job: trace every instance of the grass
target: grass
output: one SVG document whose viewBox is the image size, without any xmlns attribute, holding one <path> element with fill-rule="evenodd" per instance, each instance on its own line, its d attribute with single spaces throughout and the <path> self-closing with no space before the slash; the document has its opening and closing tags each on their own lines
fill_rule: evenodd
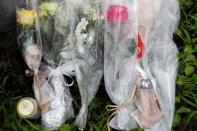
<svg viewBox="0 0 197 131">
<path fill-rule="evenodd" d="M 197 10 L 197 3 L 192 0 L 180 0 L 181 17 L 180 24 L 176 32 L 175 33 L 174 38 L 176 42 L 179 49 L 179 70 L 177 80 L 177 84 L 176 105 L 176 109 L 173 126 L 178 130 L 186 130 L 190 129 L 193 130 L 197 130 L 195 123 L 197 123 L 197 88 L 196 90 L 197 84 L 197 76 L 196 72 L 197 64 L 196 58 L 197 48 L 197 14 L 195 13 Z"/>
<path fill-rule="evenodd" d="M 197 76 L 196 72 L 197 64 L 196 58 L 197 48 L 197 12 L 197 2 L 194 2 L 194 0 L 180 0 L 181 17 L 180 24 L 177 30 L 174 35 L 174 39 L 178 47 L 179 51 L 179 68 L 177 80 L 176 105 L 176 110 L 173 125 L 173 130 L 181 131 L 186 130 L 197 130 L 196 124 L 197 122 Z M 17 101 L 23 97 L 28 96 L 32 96 L 31 82 L 31 78 L 25 77 L 23 72 L 26 67 L 19 53 L 12 54 L 17 51 L 12 50 L 15 43 L 10 44 L 12 45 L 5 45 L 7 46 L 1 44 L 0 53 L 3 57 L 0 57 L 0 103 L 1 101 L 0 110 L 0 131 L 42 131 L 39 120 L 31 120 L 23 119 L 19 118 L 16 112 L 16 105 Z M 90 105 L 89 110 L 87 128 L 88 131 L 103 131 L 107 129 L 106 122 L 110 114 L 105 110 L 105 106 L 111 103 L 105 91 L 103 82 L 98 93 Z M 78 129 L 72 124 L 75 119 L 71 119 L 65 124 L 61 127 L 60 131 L 72 131 Z M 74 105 L 77 111 L 80 106 L 80 99 L 78 91 L 72 88 L 72 92 L 78 94 L 75 97 Z M 141 129 L 137 129 L 134 131 L 141 131 Z M 12 53 L 6 53 L 11 51 Z"/>
</svg>

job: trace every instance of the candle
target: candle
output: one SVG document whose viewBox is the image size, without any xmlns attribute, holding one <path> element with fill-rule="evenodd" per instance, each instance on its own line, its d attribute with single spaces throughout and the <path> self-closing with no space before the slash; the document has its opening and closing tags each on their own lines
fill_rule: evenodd
<svg viewBox="0 0 197 131">
<path fill-rule="evenodd" d="M 25 118 L 35 119 L 38 118 L 40 113 L 38 104 L 35 99 L 27 97 L 28 98 L 24 98 L 19 101 L 17 105 L 17 111 L 20 117 Z"/>
</svg>

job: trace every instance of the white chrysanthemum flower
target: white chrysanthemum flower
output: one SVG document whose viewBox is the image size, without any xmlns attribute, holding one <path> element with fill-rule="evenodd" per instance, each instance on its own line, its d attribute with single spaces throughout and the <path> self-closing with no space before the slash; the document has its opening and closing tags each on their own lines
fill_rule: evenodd
<svg viewBox="0 0 197 131">
<path fill-rule="evenodd" d="M 77 25 L 75 33 L 77 40 L 78 51 L 81 53 L 85 53 L 83 46 L 83 43 L 87 41 L 88 35 L 84 33 L 81 32 L 84 31 L 85 31 L 87 26 L 89 23 L 86 19 L 87 18 L 82 18 L 80 23 Z"/>
</svg>

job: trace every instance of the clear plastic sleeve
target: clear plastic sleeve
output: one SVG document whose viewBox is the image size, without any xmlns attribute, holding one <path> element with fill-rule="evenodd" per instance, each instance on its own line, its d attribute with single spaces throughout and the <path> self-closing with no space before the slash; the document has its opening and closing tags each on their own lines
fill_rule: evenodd
<svg viewBox="0 0 197 131">
<path fill-rule="evenodd" d="M 86 125 L 88 109 L 88 106 L 93 98 L 98 88 L 101 78 L 103 74 L 102 65 L 102 41 L 102 34 L 99 28 L 100 23 L 99 14 L 99 4 L 86 0 L 82 1 L 64 0 L 54 1 L 56 0 L 52 0 L 47 2 L 40 2 L 40 14 L 41 28 L 43 43 L 43 57 L 47 64 L 50 68 L 54 74 L 50 75 L 56 77 L 57 73 L 61 75 L 57 78 L 62 80 L 62 75 L 72 75 L 76 76 L 77 81 L 79 89 L 81 96 L 81 100 L 82 106 L 76 119 L 75 123 L 79 128 L 84 129 Z M 69 109 L 70 104 L 66 105 L 66 109 Z M 66 113 L 72 114 L 71 110 Z M 60 80 L 55 83 L 60 84 Z M 69 104 L 69 99 L 65 102 Z M 52 80 L 54 83 L 57 79 Z M 70 95 L 69 91 L 66 93 Z"/>
<path fill-rule="evenodd" d="M 81 97 L 81 108 L 77 117 L 75 121 L 75 124 L 81 129 L 85 129 L 86 125 L 87 118 L 88 112 L 88 106 L 97 92 L 101 79 L 103 75 L 103 39 L 102 26 L 102 21 L 100 18 L 100 6 L 99 2 L 90 0 L 80 0 L 76 9 L 77 15 L 78 17 L 76 18 L 77 22 L 75 30 L 76 42 L 77 43 L 75 53 L 76 59 L 75 57 L 76 62 L 75 67 L 75 73 L 80 93 Z"/>
<path fill-rule="evenodd" d="M 107 0 L 105 4 L 104 12 L 105 16 L 105 38 L 104 46 L 105 44 L 104 60 L 104 64 L 105 86 L 107 91 L 111 99 L 116 105 L 120 105 L 126 102 L 129 96 L 132 89 L 132 82 L 134 69 L 136 62 L 136 56 L 135 56 L 137 48 L 136 44 L 135 39 L 137 35 L 137 26 L 138 22 L 137 11 L 137 1 L 121 0 L 123 1 L 113 0 L 115 1 Z M 135 107 L 130 106 L 116 111 L 116 115 L 110 120 L 110 126 L 116 129 L 123 130 L 128 130 L 137 127 L 137 124 L 134 119 L 130 115 L 131 111 Z"/>
<path fill-rule="evenodd" d="M 177 65 L 177 48 L 172 41 L 172 34 L 176 27 L 179 15 L 177 0 L 170 1 L 166 0 L 158 0 L 154 2 L 147 0 L 148 1 L 140 0 L 126 0 L 122 1 L 114 0 L 107 0 L 104 10 L 106 15 L 105 18 L 105 41 L 104 66 L 105 84 L 107 92 L 112 100 L 116 105 L 108 105 L 107 108 L 111 111 L 115 111 L 109 119 L 109 126 L 119 130 L 129 130 L 139 126 L 144 129 L 154 131 L 160 130 L 165 131 L 171 130 L 172 121 L 174 110 L 175 88 L 175 84 Z M 168 19 L 166 16 L 168 13 Z"/>
<path fill-rule="evenodd" d="M 40 34 L 39 22 L 38 17 L 36 14 L 38 14 L 38 12 L 36 2 L 35 0 L 22 0 L 16 2 L 17 6 L 16 8 L 17 10 L 17 27 L 18 43 L 24 58 L 29 68 L 34 71 L 35 75 L 38 72 L 42 55 L 42 46 Z"/>
<path fill-rule="evenodd" d="M 57 130 L 67 119 L 72 118 L 74 114 L 72 104 L 72 98 L 69 91 L 69 87 L 67 84 L 67 82 L 63 76 L 61 69 L 62 68 L 54 69 L 53 69 L 47 66 L 43 66 L 38 73 L 34 78 L 34 86 L 33 84 L 35 97 L 38 102 L 40 106 L 42 115 L 41 116 L 42 124 L 45 129 L 50 130 Z"/>
<path fill-rule="evenodd" d="M 41 31 L 43 46 L 43 58 L 45 62 L 43 66 L 48 72 L 47 76 L 42 76 L 47 78 L 44 83 L 40 88 L 41 90 L 34 94 L 38 94 L 38 99 L 40 98 L 41 107 L 43 107 L 42 119 L 43 126 L 47 129 L 54 130 L 58 129 L 66 120 L 74 116 L 74 113 L 72 103 L 72 98 L 69 89 L 70 86 L 72 86 L 72 81 L 70 85 L 64 76 L 69 76 L 70 78 L 74 70 L 72 61 L 72 52 L 69 53 L 71 57 L 66 62 L 62 56 L 62 51 L 66 48 L 67 44 L 73 44 L 71 43 L 67 43 L 68 38 L 73 26 L 71 14 L 75 12 L 71 10 L 73 6 L 69 7 L 69 2 L 65 0 L 58 0 L 60 1 L 52 0 L 47 1 L 41 0 L 39 2 L 39 10 L 41 27 Z M 43 97 L 43 94 L 47 92 L 49 96 Z M 40 82 L 39 80 L 35 83 Z"/>
<path fill-rule="evenodd" d="M 33 86 L 34 94 L 36 99 L 39 104 L 41 111 L 41 116 L 42 124 L 45 129 L 52 130 L 57 130 L 67 119 L 72 118 L 74 114 L 72 104 L 72 99 L 69 90 L 69 86 L 72 86 L 72 83 L 68 85 L 68 83 L 64 76 L 70 76 L 70 73 L 73 71 L 72 64 L 68 63 L 64 64 L 60 64 L 62 59 L 60 55 L 64 43 L 63 38 L 66 37 L 66 34 L 57 33 L 58 27 L 56 26 L 61 26 L 65 27 L 67 25 L 64 23 L 64 15 L 66 18 L 66 15 L 62 14 L 62 9 L 66 7 L 66 1 L 62 0 L 56 1 L 29 0 L 25 0 L 23 1 L 18 1 L 17 7 L 18 19 L 18 31 L 19 45 L 21 49 L 27 64 L 31 70 L 34 70 L 34 77 Z M 64 33 L 68 29 L 60 27 Z M 41 57 L 44 61 L 40 65 Z M 63 24 L 56 23 L 57 21 Z"/>
</svg>

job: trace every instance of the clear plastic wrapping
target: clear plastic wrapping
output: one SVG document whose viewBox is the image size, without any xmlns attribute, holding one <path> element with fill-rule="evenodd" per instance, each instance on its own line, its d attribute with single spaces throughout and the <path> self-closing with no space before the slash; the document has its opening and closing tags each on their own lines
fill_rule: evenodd
<svg viewBox="0 0 197 131">
<path fill-rule="evenodd" d="M 77 10 L 76 8 L 77 15 L 77 19 L 76 17 L 77 23 L 75 30 L 76 42 L 77 43 L 75 52 L 76 56 L 76 58 L 75 73 L 80 93 L 81 97 L 81 108 L 77 117 L 75 121 L 75 123 L 79 128 L 84 129 L 85 129 L 86 125 L 88 110 L 88 106 L 97 92 L 101 79 L 103 75 L 103 40 L 102 25 L 101 27 L 102 22 L 100 18 L 100 6 L 99 2 L 90 0 L 82 0 L 77 4 L 79 4 Z"/>
<path fill-rule="evenodd" d="M 37 16 L 36 15 L 38 12 L 37 8 L 36 1 L 26 0 L 20 0 L 22 1 L 17 1 L 17 8 L 16 6 L 17 12 L 17 23 L 18 29 L 17 27 L 18 37 L 18 43 L 24 58 L 29 68 L 34 71 L 35 75 L 37 73 L 39 68 L 42 55 L 42 46 L 40 34 L 39 21 Z"/>
<path fill-rule="evenodd" d="M 67 37 L 68 39 L 69 26 L 72 26 L 69 24 L 71 17 L 65 13 L 69 13 L 68 10 L 70 11 L 66 0 L 61 0 L 57 1 L 53 0 L 48 1 L 40 0 L 39 3 L 39 12 L 41 27 L 41 33 L 43 45 L 43 58 L 44 62 L 40 69 L 44 71 L 41 75 L 45 74 L 46 71 L 47 75 L 41 77 L 44 78 L 43 85 L 38 88 L 40 89 L 35 95 L 40 104 L 42 112 L 42 121 L 43 125 L 46 129 L 55 130 L 59 128 L 66 120 L 74 116 L 74 113 L 72 103 L 72 98 L 69 90 L 69 86 L 72 86 L 72 81 L 70 85 L 64 76 L 68 76 L 72 75 L 73 70 L 73 66 L 70 62 L 62 63 L 63 59 L 61 56 L 62 49 L 65 47 Z M 34 78 L 34 88 L 37 88 L 36 84 L 41 82 L 38 77 L 38 81 Z"/>
<path fill-rule="evenodd" d="M 42 124 L 45 129 L 52 130 L 57 130 L 67 119 L 72 118 L 74 114 L 72 106 L 72 98 L 69 91 L 69 87 L 62 73 L 61 73 L 55 69 L 51 69 L 51 68 L 47 66 L 43 66 L 39 72 L 34 78 L 34 91 L 35 97 L 39 104 L 42 112 L 41 121 L 42 119 Z"/>
<path fill-rule="evenodd" d="M 34 0 L 30 1 L 25 1 L 19 2 L 19 6 L 21 3 L 25 8 L 34 4 L 35 9 L 30 10 L 33 12 L 37 12 L 34 15 L 35 20 L 30 24 L 34 25 L 37 21 L 38 25 L 34 27 L 40 32 L 34 36 L 39 39 L 40 44 L 43 48 L 39 50 L 39 65 L 34 61 L 29 61 L 37 65 L 33 65 L 27 63 L 31 69 L 35 68 L 36 72 L 34 78 L 34 82 L 33 86 L 35 97 L 40 106 L 42 114 L 41 117 L 43 126 L 47 129 L 52 130 L 57 129 L 69 118 L 73 116 L 72 99 L 68 87 L 72 85 L 67 82 L 64 76 L 76 76 L 81 96 L 81 100 L 82 106 L 77 117 L 75 122 L 78 127 L 82 129 L 85 129 L 88 110 L 88 106 L 96 93 L 103 73 L 103 35 L 101 27 L 102 22 L 100 20 L 100 6 L 98 2 L 85 0 L 80 1 L 66 0 Z M 24 41 L 20 41 L 19 43 L 23 49 L 24 47 Z M 33 29 L 27 28 L 27 32 L 36 31 Z M 19 41 L 20 39 L 20 34 L 24 34 L 24 30 L 19 33 Z M 32 53 L 33 49 L 29 49 L 29 52 Z M 43 58 L 42 64 L 40 64 L 41 58 Z M 23 17 L 20 21 L 24 21 Z M 28 35 L 27 39 L 31 39 Z M 20 30 L 22 26 L 18 28 Z"/>
<path fill-rule="evenodd" d="M 61 0 L 57 1 L 48 1 L 48 2 L 40 0 L 28 0 L 24 1 L 18 1 L 17 5 L 18 23 L 18 36 L 19 46 L 21 47 L 23 55 L 29 68 L 34 71 L 34 75 L 33 88 L 35 97 L 40 107 L 41 111 L 41 116 L 42 124 L 45 129 L 52 130 L 57 130 L 67 119 L 72 118 L 74 114 L 72 106 L 72 99 L 69 90 L 69 86 L 73 85 L 68 83 L 64 76 L 70 76 L 70 73 L 73 71 L 72 64 L 68 63 L 64 64 L 60 64 L 61 60 L 60 54 L 64 44 L 62 40 L 67 35 L 57 33 L 57 27 L 55 24 L 56 20 L 63 22 L 63 18 L 61 18 L 62 13 L 57 11 L 62 9 L 62 6 L 58 5 L 65 5 L 65 1 Z M 41 57 L 44 61 L 40 65 Z M 63 31 L 67 31 L 67 28 L 62 28 Z"/>
<path fill-rule="evenodd" d="M 138 22 L 137 11 L 137 1 L 121 0 L 123 1 L 113 1 L 107 0 L 104 11 L 105 13 L 105 39 L 104 46 L 105 44 L 104 60 L 104 64 L 105 86 L 107 91 L 111 99 L 115 104 L 120 105 L 126 102 L 129 96 L 132 89 L 132 82 L 134 69 L 136 62 L 136 52 L 137 48 L 136 44 L 135 39 L 137 35 L 137 26 Z M 129 107 L 117 110 L 116 114 L 109 123 L 111 127 L 121 130 L 128 130 L 137 127 L 137 124 L 134 119 L 130 115 L 131 111 L 133 107 L 129 106 Z"/>
<path fill-rule="evenodd" d="M 176 27 L 179 15 L 177 0 L 170 1 L 168 0 L 158 0 L 154 2 L 147 0 L 126 0 L 122 1 L 114 0 L 107 0 L 105 4 L 105 40 L 104 67 L 105 83 L 106 89 L 110 97 L 115 104 L 115 106 L 111 105 L 107 106 L 109 110 L 115 111 L 109 119 L 109 126 L 119 130 L 129 130 L 139 126 L 144 129 L 154 131 L 160 130 L 165 131 L 171 130 L 172 121 L 174 110 L 175 88 L 175 84 L 177 65 L 177 48 L 172 41 L 172 34 Z"/>
<path fill-rule="evenodd" d="M 85 129 L 86 125 L 88 110 L 88 106 L 95 95 L 97 91 L 104 72 L 106 90 L 115 105 L 106 106 L 115 112 L 109 118 L 108 125 L 113 128 L 120 130 L 129 130 L 135 128 L 140 127 L 146 130 L 156 131 L 160 130 L 167 131 L 171 129 L 174 110 L 175 92 L 175 84 L 177 65 L 177 48 L 172 40 L 172 34 L 176 28 L 179 15 L 178 0 L 156 0 L 153 2 L 150 0 L 106 0 L 104 1 L 90 0 L 21 0 L 17 2 L 17 15 L 18 43 L 25 60 L 28 66 L 33 72 L 34 76 L 33 87 L 35 97 L 41 110 L 41 115 L 42 125 L 49 130 L 56 130 L 68 119 L 73 117 L 74 113 L 72 103 L 72 98 L 69 89 L 73 82 L 69 83 L 65 76 L 70 77 L 75 76 L 77 81 L 81 97 L 81 108 L 76 118 L 75 123 L 80 129 Z"/>
<path fill-rule="evenodd" d="M 75 123 L 79 128 L 84 129 L 86 125 L 88 110 L 88 106 L 96 93 L 103 73 L 103 61 L 102 55 L 103 43 L 103 39 L 101 31 L 101 25 L 99 13 L 99 3 L 94 1 L 83 0 L 79 1 L 67 0 L 63 0 L 55 4 L 55 1 L 48 2 L 48 4 L 53 4 L 54 7 L 58 5 L 52 16 L 48 17 L 43 17 L 47 20 L 44 22 L 41 20 L 43 22 L 42 31 L 42 37 L 44 41 L 43 44 L 43 57 L 52 67 L 57 66 L 59 67 L 61 73 L 66 73 L 70 75 L 76 76 L 77 81 L 81 97 L 81 102 L 82 106 L 76 119 Z M 45 7 L 42 3 L 40 7 Z M 45 11 L 42 8 L 41 11 Z"/>
</svg>

